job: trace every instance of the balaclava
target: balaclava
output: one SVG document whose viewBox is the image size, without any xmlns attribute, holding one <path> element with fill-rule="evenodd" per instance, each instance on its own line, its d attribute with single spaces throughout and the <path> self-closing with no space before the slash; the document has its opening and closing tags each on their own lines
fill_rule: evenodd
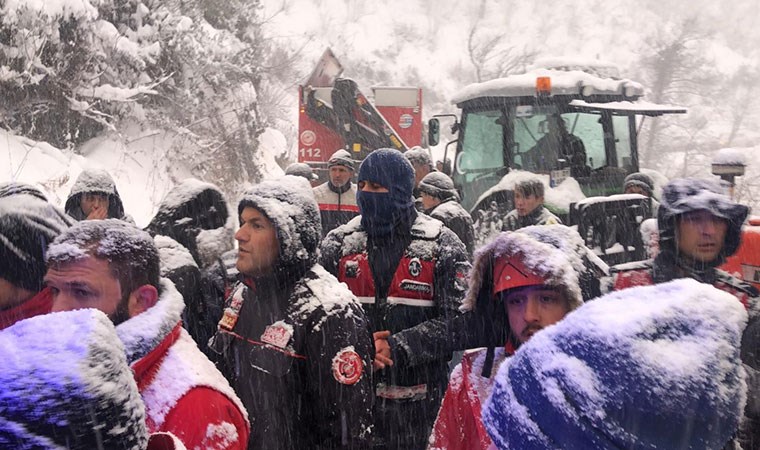
<svg viewBox="0 0 760 450">
<path fill-rule="evenodd" d="M 388 236 L 397 228 L 404 231 L 409 231 L 416 217 L 416 212 L 412 195 L 414 187 L 414 169 L 401 152 L 391 149 L 380 149 L 370 153 L 362 163 L 359 169 L 358 182 L 367 181 L 376 183 L 388 189 L 387 193 L 357 191 L 357 201 L 361 214 L 361 224 L 369 236 Z"/>
</svg>

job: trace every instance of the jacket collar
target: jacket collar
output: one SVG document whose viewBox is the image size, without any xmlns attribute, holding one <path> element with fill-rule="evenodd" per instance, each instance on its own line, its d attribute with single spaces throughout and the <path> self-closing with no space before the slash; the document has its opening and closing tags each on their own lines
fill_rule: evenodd
<svg viewBox="0 0 760 450">
<path fill-rule="evenodd" d="M 152 351 L 172 332 L 181 320 L 181 315 L 185 307 L 184 300 L 171 281 L 162 277 L 160 284 L 161 292 L 158 302 L 148 310 L 120 324 L 115 329 L 125 348 L 128 363 L 132 364 Z"/>
<path fill-rule="evenodd" d="M 350 190 L 352 186 L 352 182 L 348 181 L 347 183 L 340 187 L 334 186 L 330 180 L 328 180 L 328 186 L 331 191 L 337 193 L 337 194 L 341 194 L 345 193 Z"/>
</svg>

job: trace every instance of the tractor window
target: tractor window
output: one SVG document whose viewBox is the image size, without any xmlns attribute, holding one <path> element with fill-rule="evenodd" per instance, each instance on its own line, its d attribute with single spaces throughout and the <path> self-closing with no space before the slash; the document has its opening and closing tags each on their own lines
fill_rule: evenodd
<svg viewBox="0 0 760 450">
<path fill-rule="evenodd" d="M 592 169 L 608 165 L 605 149 L 600 115 L 587 113 L 575 112 L 561 115 L 568 125 L 567 129 L 571 134 L 582 140 L 586 153 L 586 165 Z"/>
<path fill-rule="evenodd" d="M 618 167 L 623 168 L 629 173 L 633 171 L 632 166 L 632 156 L 630 137 L 629 116 L 614 116 L 612 117 Z"/>
<path fill-rule="evenodd" d="M 457 168 L 460 173 L 490 171 L 504 166 L 503 145 L 503 127 L 499 120 L 503 113 L 499 110 L 488 110 L 486 111 L 471 112 L 466 115 L 466 130 L 463 136 L 462 150 L 458 157 Z"/>
<path fill-rule="evenodd" d="M 516 167 L 535 172 L 547 172 L 573 165 L 597 168 L 607 164 L 605 154 L 602 128 L 599 115 L 578 112 L 564 113 L 559 116 L 550 109 L 540 110 L 536 108 L 533 114 L 515 114 L 514 133 L 515 152 L 514 159 Z M 583 159 L 584 149 L 586 154 L 585 162 Z"/>
</svg>

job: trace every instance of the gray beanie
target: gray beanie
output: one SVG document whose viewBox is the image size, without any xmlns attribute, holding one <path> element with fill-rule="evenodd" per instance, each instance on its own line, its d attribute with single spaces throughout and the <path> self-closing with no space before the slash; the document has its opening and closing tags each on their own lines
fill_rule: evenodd
<svg viewBox="0 0 760 450">
<path fill-rule="evenodd" d="M 420 182 L 418 188 L 421 193 L 425 193 L 440 200 L 445 200 L 453 197 L 457 200 L 459 200 L 458 194 L 453 182 L 449 176 L 441 172 L 431 172 L 424 177 Z"/>
<path fill-rule="evenodd" d="M 428 151 L 416 145 L 403 154 L 412 165 L 428 165 L 432 170 L 433 166 L 432 159 Z"/>
<path fill-rule="evenodd" d="M 654 182 L 651 177 L 641 172 L 635 172 L 627 176 L 624 181 L 624 190 L 629 187 L 634 186 L 638 187 L 642 189 L 646 192 L 648 196 L 652 196 L 654 191 Z"/>
<path fill-rule="evenodd" d="M 328 168 L 339 165 L 347 168 L 352 171 L 356 170 L 355 169 L 354 161 L 352 158 L 350 153 L 346 150 L 342 149 L 338 149 L 330 158 L 328 161 Z"/>
</svg>

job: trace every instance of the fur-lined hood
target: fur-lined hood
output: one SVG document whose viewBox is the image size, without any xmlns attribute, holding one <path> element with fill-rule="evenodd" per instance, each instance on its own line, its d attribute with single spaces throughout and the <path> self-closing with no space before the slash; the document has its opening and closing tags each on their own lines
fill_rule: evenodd
<svg viewBox="0 0 760 450">
<path fill-rule="evenodd" d="M 561 224 L 531 227 L 513 232 L 503 232 L 491 242 L 477 251 L 469 278 L 469 289 L 462 304 L 461 311 L 470 311 L 481 307 L 483 302 L 491 302 L 493 297 L 493 262 L 499 258 L 520 255 L 526 267 L 547 280 L 548 285 L 561 287 L 567 296 L 572 309 L 579 307 L 583 302 L 579 280 L 579 274 L 574 267 L 583 267 L 583 262 L 576 252 L 565 251 L 552 244 L 564 243 L 564 239 L 556 239 L 565 233 Z M 553 236 L 555 228 L 560 236 Z"/>
</svg>

